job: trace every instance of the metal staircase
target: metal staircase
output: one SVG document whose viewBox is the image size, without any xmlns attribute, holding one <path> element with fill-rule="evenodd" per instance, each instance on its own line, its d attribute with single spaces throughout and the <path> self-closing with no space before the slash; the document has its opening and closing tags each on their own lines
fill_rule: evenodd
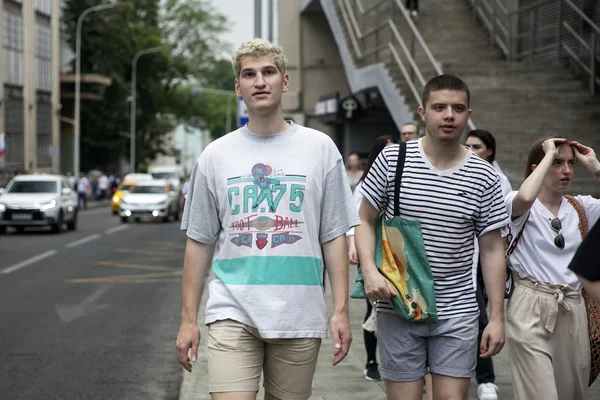
<svg viewBox="0 0 600 400">
<path fill-rule="evenodd" d="M 470 130 L 476 126 L 494 133 L 498 143 L 497 159 L 516 190 L 522 181 L 526 158 L 532 143 L 541 136 L 554 134 L 578 140 L 600 150 L 600 98 L 591 95 L 579 81 L 568 75 L 558 63 L 539 61 L 524 62 L 509 60 L 500 45 L 494 45 L 486 31 L 473 17 L 470 0 L 449 0 L 422 3 L 418 23 L 411 19 L 401 0 L 320 0 L 338 46 L 351 89 L 355 91 L 369 87 L 378 87 L 397 125 L 415 119 L 422 89 L 428 79 L 442 73 L 450 73 L 460 77 L 471 87 L 473 116 Z M 582 169 L 572 186 L 573 192 L 600 194 L 600 185 Z"/>
</svg>

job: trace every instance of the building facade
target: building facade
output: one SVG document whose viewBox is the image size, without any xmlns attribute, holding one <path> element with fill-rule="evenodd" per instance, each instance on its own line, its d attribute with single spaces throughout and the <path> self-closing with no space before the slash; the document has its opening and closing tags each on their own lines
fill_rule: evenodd
<svg viewBox="0 0 600 400">
<path fill-rule="evenodd" d="M 60 2 L 51 0 L 0 0 L 0 10 L 2 17 L 0 64 L 2 80 L 0 87 L 0 131 L 5 133 L 6 152 L 0 159 L 0 168 L 9 171 L 21 171 L 58 172 L 60 161 L 59 153 L 60 143 L 60 83 L 59 79 L 60 61 Z"/>
<path fill-rule="evenodd" d="M 377 136 L 388 134 L 398 136 L 398 128 L 389 111 L 380 93 L 378 86 L 365 80 L 364 84 L 353 87 L 348 79 L 350 63 L 343 57 L 322 5 L 325 1 L 315 0 L 279 0 L 277 14 L 278 40 L 288 59 L 288 73 L 290 77 L 290 88 L 283 98 L 284 115 L 296 115 L 301 124 L 324 132 L 333 138 L 345 159 L 351 152 L 366 157 L 373 141 Z"/>
</svg>

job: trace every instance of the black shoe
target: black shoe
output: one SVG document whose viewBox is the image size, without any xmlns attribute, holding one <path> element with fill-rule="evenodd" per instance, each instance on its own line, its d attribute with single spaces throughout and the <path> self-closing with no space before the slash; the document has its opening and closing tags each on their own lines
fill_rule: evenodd
<svg viewBox="0 0 600 400">
<path fill-rule="evenodd" d="M 376 362 L 373 361 L 368 363 L 367 367 L 364 371 L 365 379 L 372 382 L 381 381 L 381 377 L 379 372 L 378 365 Z"/>
</svg>

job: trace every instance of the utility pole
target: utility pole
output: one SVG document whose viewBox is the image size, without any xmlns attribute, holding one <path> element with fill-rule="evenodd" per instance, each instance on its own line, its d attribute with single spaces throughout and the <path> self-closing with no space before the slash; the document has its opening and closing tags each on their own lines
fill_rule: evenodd
<svg viewBox="0 0 600 400">
<path fill-rule="evenodd" d="M 81 87 L 81 56 L 82 26 L 84 18 L 91 13 L 129 4 L 131 2 L 125 2 L 123 3 L 114 3 L 102 4 L 90 7 L 83 11 L 78 18 L 76 29 L 76 52 L 75 57 L 76 61 L 75 86 L 74 123 L 74 137 L 73 172 L 74 176 L 79 177 L 80 167 L 80 140 L 81 116 L 80 105 L 81 101 L 80 97 Z"/>
<path fill-rule="evenodd" d="M 137 63 L 140 57 L 147 54 L 156 53 L 164 49 L 164 45 L 159 47 L 149 48 L 138 51 L 135 55 L 132 62 L 132 71 L 131 94 L 130 128 L 130 173 L 135 173 L 136 165 L 136 115 L 137 107 L 136 109 L 137 83 Z"/>
<path fill-rule="evenodd" d="M 255 38 L 261 38 L 262 36 L 262 0 L 255 0 L 254 13 L 254 34 Z"/>
<path fill-rule="evenodd" d="M 274 32 L 273 28 L 274 22 L 274 0 L 267 0 L 268 2 L 268 39 L 272 44 L 274 40 Z"/>
</svg>

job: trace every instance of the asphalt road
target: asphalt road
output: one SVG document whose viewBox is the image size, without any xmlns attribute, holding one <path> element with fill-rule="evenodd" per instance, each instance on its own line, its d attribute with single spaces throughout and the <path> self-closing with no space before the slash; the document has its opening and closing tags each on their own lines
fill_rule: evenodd
<svg viewBox="0 0 600 400">
<path fill-rule="evenodd" d="M 0 399 L 178 399 L 181 381 L 181 369 L 176 361 L 175 340 L 180 320 L 181 278 L 185 237 L 178 229 L 180 223 L 133 223 L 124 225 L 105 208 L 82 211 L 77 232 L 64 232 L 58 235 L 38 230 L 0 236 Z"/>
</svg>

